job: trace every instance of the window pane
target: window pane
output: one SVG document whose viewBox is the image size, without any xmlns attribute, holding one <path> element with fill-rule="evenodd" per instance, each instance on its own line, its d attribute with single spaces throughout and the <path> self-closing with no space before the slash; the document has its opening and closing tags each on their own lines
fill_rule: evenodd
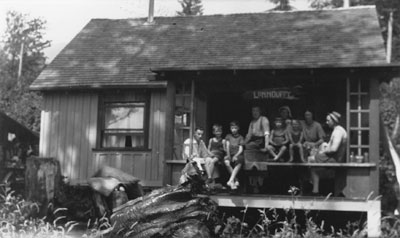
<svg viewBox="0 0 400 238">
<path fill-rule="evenodd" d="M 181 110 L 179 111 L 185 110 L 189 110 L 190 108 L 190 97 L 186 96 L 178 95 L 176 97 L 176 110 Z"/>
<path fill-rule="evenodd" d="M 361 95 L 361 109 L 369 109 L 369 95 Z"/>
<path fill-rule="evenodd" d="M 350 126 L 353 127 L 359 127 L 358 122 L 358 113 L 351 113 L 350 116 Z"/>
<path fill-rule="evenodd" d="M 361 144 L 364 145 L 369 145 L 369 131 L 362 131 L 361 134 Z"/>
<path fill-rule="evenodd" d="M 142 105 L 141 107 L 129 105 L 130 106 L 114 106 L 106 107 L 105 112 L 105 129 L 144 129 L 144 108 Z"/>
<path fill-rule="evenodd" d="M 350 132 L 350 145 L 358 145 L 358 131 L 352 130 Z"/>
<path fill-rule="evenodd" d="M 369 113 L 361 113 L 361 126 L 364 127 L 369 127 Z"/>
<path fill-rule="evenodd" d="M 131 147 L 144 147 L 144 136 L 142 135 L 133 135 L 132 138 L 132 142 Z"/>
<path fill-rule="evenodd" d="M 360 80 L 361 84 L 361 92 L 365 92 L 369 93 L 369 80 Z"/>
<path fill-rule="evenodd" d="M 353 109 L 358 109 L 358 95 L 351 95 L 350 98 L 350 108 Z"/>
<path fill-rule="evenodd" d="M 350 82 L 350 92 L 358 92 L 358 84 L 359 80 L 355 79 L 351 79 Z"/>
<path fill-rule="evenodd" d="M 102 146 L 105 147 L 123 148 L 140 147 L 144 147 L 144 135 L 142 134 L 133 134 L 129 135 L 123 134 L 120 135 L 116 134 L 107 134 L 103 136 L 103 141 Z"/>
<path fill-rule="evenodd" d="M 125 136 L 123 135 L 104 135 L 103 140 L 103 147 L 125 147 Z"/>
<path fill-rule="evenodd" d="M 369 148 L 363 148 L 362 150 L 362 154 L 364 157 L 364 162 L 369 162 Z"/>
</svg>

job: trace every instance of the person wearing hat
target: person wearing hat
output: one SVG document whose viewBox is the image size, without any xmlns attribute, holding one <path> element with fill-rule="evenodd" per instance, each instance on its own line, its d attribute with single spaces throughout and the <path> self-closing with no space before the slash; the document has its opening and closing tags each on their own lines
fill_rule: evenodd
<svg viewBox="0 0 400 238">
<path fill-rule="evenodd" d="M 314 158 L 317 163 L 331 163 L 342 162 L 345 157 L 347 138 L 347 133 L 345 129 L 341 126 L 339 124 L 341 116 L 338 112 L 333 111 L 326 116 L 326 122 L 329 127 L 333 129 L 329 142 L 321 144 L 320 149 Z M 319 194 L 319 185 L 320 175 L 326 172 L 325 169 L 311 169 L 311 175 L 313 186 L 312 194 Z M 335 183 L 335 187 L 337 187 L 336 182 Z"/>
</svg>

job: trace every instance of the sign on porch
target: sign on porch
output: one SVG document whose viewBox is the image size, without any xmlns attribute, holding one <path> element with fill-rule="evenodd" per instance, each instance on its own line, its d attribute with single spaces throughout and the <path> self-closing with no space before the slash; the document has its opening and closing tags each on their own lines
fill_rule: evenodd
<svg viewBox="0 0 400 238">
<path fill-rule="evenodd" d="M 243 98 L 247 100 L 254 100 L 271 99 L 292 100 L 298 100 L 301 93 L 301 87 L 295 87 L 293 88 L 273 88 L 258 90 L 248 91 L 243 94 Z"/>
</svg>

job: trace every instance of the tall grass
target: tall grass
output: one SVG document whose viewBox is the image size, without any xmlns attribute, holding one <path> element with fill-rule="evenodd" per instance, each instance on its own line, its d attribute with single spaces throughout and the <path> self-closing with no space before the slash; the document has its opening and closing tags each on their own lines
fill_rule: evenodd
<svg viewBox="0 0 400 238">
<path fill-rule="evenodd" d="M 53 211 L 54 220 L 50 221 L 45 217 L 39 218 L 38 216 L 40 209 L 38 204 L 24 200 L 21 196 L 17 195 L 7 189 L 5 189 L 1 195 L 0 193 L 0 237 L 9 238 L 16 238 L 22 237 L 26 238 L 35 237 L 65 237 L 77 224 L 76 222 L 68 221 L 66 217 L 63 213 L 65 209 L 60 208 Z"/>
<path fill-rule="evenodd" d="M 243 214 L 241 219 L 232 216 L 228 217 L 224 223 L 224 227 L 220 229 L 219 236 L 223 238 L 307 238 L 356 238 L 367 237 L 367 229 L 366 224 L 360 224 L 360 220 L 352 223 L 348 222 L 345 229 L 339 229 L 337 230 L 333 227 L 326 231 L 324 220 L 318 224 L 313 218 L 310 211 L 304 211 L 305 222 L 301 224 L 298 220 L 298 215 L 300 211 L 297 212 L 291 208 L 283 210 L 283 213 L 278 212 L 276 208 L 262 209 L 257 209 L 259 217 L 255 224 L 250 227 L 246 220 L 248 208 L 242 209 Z M 400 237 L 395 235 L 400 234 L 400 221 L 398 218 L 396 222 L 388 222 L 389 225 L 387 230 L 393 235 L 389 237 Z M 299 189 L 295 187 L 290 187 L 288 191 L 294 203 L 294 201 Z M 394 228 L 398 229 L 398 234 L 393 231 Z M 329 195 L 324 199 L 329 199 L 330 195 Z M 384 219 L 389 221 L 389 218 Z M 386 237 L 390 236 L 381 236 Z"/>
<path fill-rule="evenodd" d="M 314 221 L 310 211 L 304 211 L 305 222 L 300 223 L 298 220 L 298 215 L 304 215 L 293 209 L 287 209 L 282 212 L 278 212 L 277 209 L 256 209 L 259 217 L 253 218 L 254 214 L 249 214 L 249 210 L 246 206 L 241 212 L 238 218 L 234 216 L 230 216 L 226 218 L 221 218 L 224 222 L 221 226 L 216 223 L 215 232 L 218 237 L 225 238 L 303 238 L 352 238 L 367 237 L 366 228 L 366 224 L 361 224 L 360 221 L 347 224 L 345 229 L 340 230 L 332 227 L 326 230 L 326 226 L 324 220 L 318 223 Z M 89 238 L 106 237 L 107 231 L 111 230 L 112 228 L 106 216 L 99 219 L 89 220 L 84 224 L 73 221 L 68 216 L 68 210 L 64 208 L 53 209 L 50 205 L 49 209 L 52 213 L 47 217 L 38 217 L 40 209 L 38 204 L 27 201 L 12 192 L 8 191 L 0 195 L 0 238 L 20 238 L 41 237 L 45 238 L 66 237 L 82 237 Z M 388 216 L 382 218 L 382 231 L 381 238 L 391 238 L 400 237 L 400 219 L 396 216 Z M 293 187 L 288 190 L 294 200 L 298 190 Z M 252 219 L 255 221 L 250 226 L 248 221 Z"/>
</svg>

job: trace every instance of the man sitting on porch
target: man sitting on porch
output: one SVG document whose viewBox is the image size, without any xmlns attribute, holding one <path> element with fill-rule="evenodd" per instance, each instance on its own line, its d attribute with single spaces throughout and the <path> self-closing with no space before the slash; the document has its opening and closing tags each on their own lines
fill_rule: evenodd
<svg viewBox="0 0 400 238">
<path fill-rule="evenodd" d="M 253 118 L 249 125 L 248 132 L 245 138 L 244 144 L 245 146 L 245 150 L 252 150 L 261 151 L 265 153 L 269 150 L 273 149 L 271 145 L 269 145 L 270 126 L 267 117 L 261 115 L 261 108 L 257 105 L 252 105 L 252 116 Z M 260 188 L 263 184 L 264 178 L 261 176 L 249 176 L 249 185 L 253 187 L 253 193 L 260 193 Z"/>
<path fill-rule="evenodd" d="M 207 148 L 203 140 L 201 139 L 203 135 L 204 131 L 201 127 L 197 127 L 193 135 L 193 140 L 189 138 L 184 141 L 183 148 L 183 158 L 189 162 L 195 162 L 196 166 L 198 167 L 200 171 L 204 171 L 202 166 L 203 164 L 207 175 L 207 183 L 212 183 L 215 178 L 219 177 L 218 171 L 215 169 L 215 165 L 218 161 L 218 158 L 212 156 L 211 152 Z M 186 166 L 182 172 L 185 173 Z"/>
<path fill-rule="evenodd" d="M 342 162 L 345 156 L 346 148 L 347 136 L 347 132 L 343 127 L 339 125 L 341 115 L 336 112 L 332 112 L 327 115 L 326 122 L 329 127 L 333 129 L 329 142 L 321 144 L 320 149 L 315 157 L 315 162 L 320 163 L 331 163 Z M 311 169 L 311 175 L 313 186 L 312 194 L 319 194 L 319 186 L 320 176 L 328 174 L 326 169 Z M 337 179 L 335 176 L 335 193 L 341 193 L 340 188 L 341 184 L 342 176 L 337 176 Z M 340 195 L 336 194 L 334 195 Z"/>
<path fill-rule="evenodd" d="M 269 121 L 266 117 L 261 115 L 261 110 L 259 106 L 255 105 L 252 108 L 252 115 L 253 119 L 250 123 L 247 135 L 246 135 L 244 143 L 245 145 L 245 149 L 250 150 L 261 150 L 261 148 L 264 152 L 268 151 L 266 149 L 269 145 L 269 140 L 270 128 Z"/>
</svg>

